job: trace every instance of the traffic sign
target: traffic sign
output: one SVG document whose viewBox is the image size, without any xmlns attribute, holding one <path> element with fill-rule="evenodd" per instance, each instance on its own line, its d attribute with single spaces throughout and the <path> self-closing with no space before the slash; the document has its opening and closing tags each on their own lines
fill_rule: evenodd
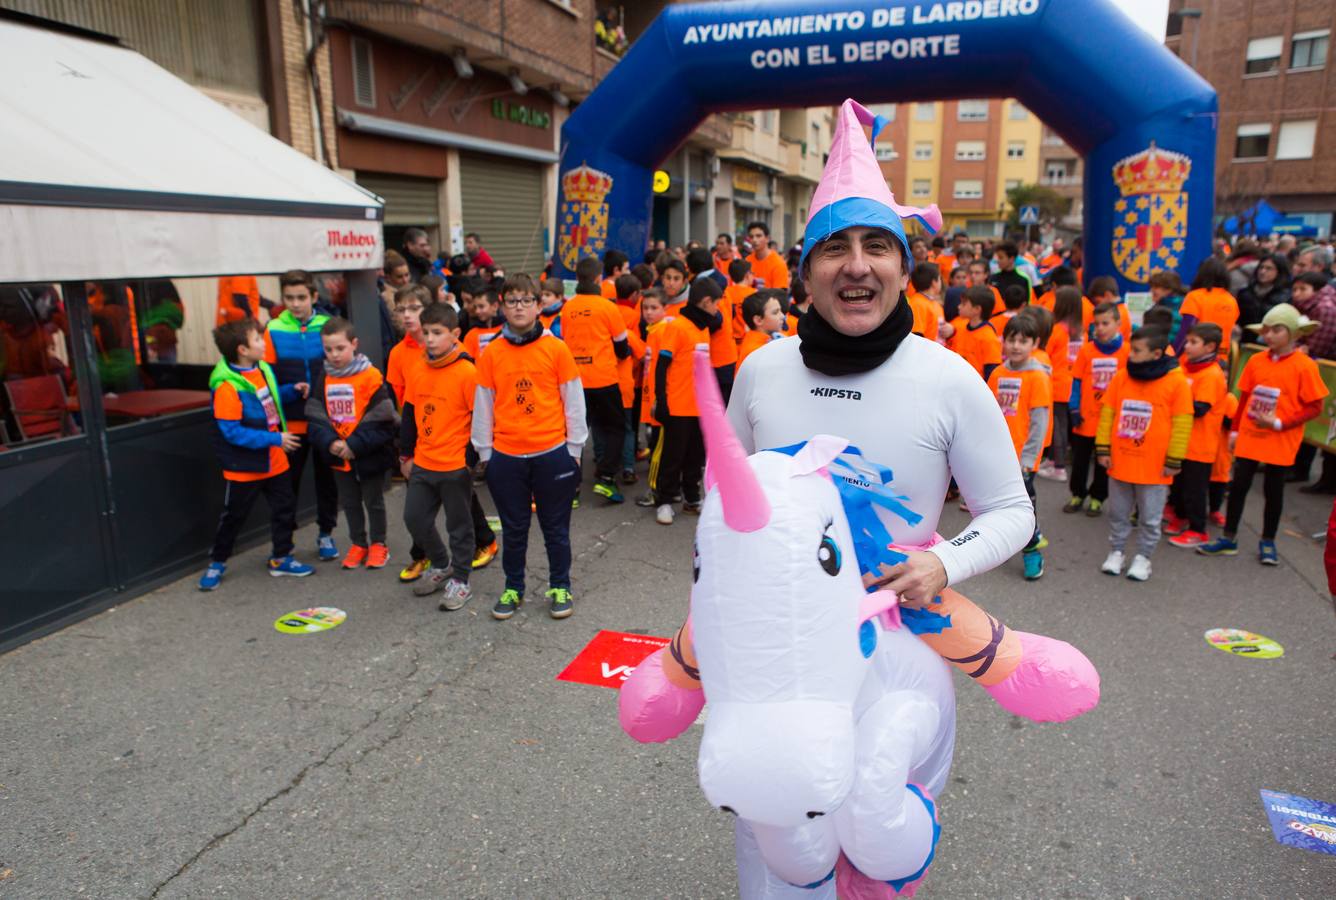
<svg viewBox="0 0 1336 900">
<path fill-rule="evenodd" d="M 1035 205 L 1020 206 L 1019 219 L 1020 224 L 1025 225 L 1033 225 L 1039 223 L 1039 207 Z"/>
<path fill-rule="evenodd" d="M 653 189 L 654 193 L 661 194 L 669 190 L 671 183 L 671 179 L 669 173 L 663 170 L 656 170 L 653 177 Z"/>
</svg>

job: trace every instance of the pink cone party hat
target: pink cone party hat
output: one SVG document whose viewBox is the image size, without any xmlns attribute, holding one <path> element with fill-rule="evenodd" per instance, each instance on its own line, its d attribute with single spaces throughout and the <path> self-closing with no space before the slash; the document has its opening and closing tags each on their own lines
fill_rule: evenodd
<svg viewBox="0 0 1336 900">
<path fill-rule="evenodd" d="M 942 217 L 936 204 L 923 208 L 904 206 L 897 203 L 880 170 L 872 148 L 887 119 L 874 115 L 866 108 L 852 99 L 846 99 L 840 109 L 829 156 L 823 174 L 810 203 L 811 212 L 806 226 L 802 257 L 803 262 L 814 246 L 840 230 L 853 226 L 861 226 L 885 229 L 898 239 L 905 251 L 905 257 L 912 264 L 902 220 L 902 216 L 912 216 L 934 233 L 942 227 Z M 863 126 L 872 126 L 871 142 L 865 138 Z"/>
</svg>

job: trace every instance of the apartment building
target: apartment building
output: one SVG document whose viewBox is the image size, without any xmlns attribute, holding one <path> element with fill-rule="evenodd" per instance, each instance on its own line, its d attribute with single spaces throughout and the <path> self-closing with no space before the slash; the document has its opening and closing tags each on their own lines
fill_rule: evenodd
<svg viewBox="0 0 1336 900">
<path fill-rule="evenodd" d="M 1220 97 L 1216 171 L 1216 212 L 1219 220 L 1240 213 L 1263 199 L 1324 235 L 1331 233 L 1336 205 L 1336 67 L 1332 66 L 1331 39 L 1336 23 L 1336 4 L 1314 0 L 1170 0 L 1166 44 L 1211 83 Z"/>
<path fill-rule="evenodd" d="M 1011 188 L 1039 181 L 1043 127 L 1038 118 L 1015 99 L 964 99 L 955 101 L 875 105 L 872 110 L 890 120 L 878 142 L 877 154 L 884 174 L 900 202 L 922 205 L 937 202 L 948 230 L 963 229 L 977 237 L 1000 236 L 1008 213 L 1006 193 Z"/>
</svg>

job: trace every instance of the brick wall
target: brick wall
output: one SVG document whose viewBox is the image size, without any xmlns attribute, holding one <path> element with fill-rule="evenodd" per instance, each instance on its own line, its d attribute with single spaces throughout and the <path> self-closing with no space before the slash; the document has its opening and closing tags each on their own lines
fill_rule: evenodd
<svg viewBox="0 0 1336 900">
<path fill-rule="evenodd" d="M 296 4 L 282 0 L 277 0 L 279 15 L 292 147 L 313 158 L 317 158 L 311 84 L 305 60 L 307 41 L 305 23 L 299 16 Z M 330 72 L 329 48 L 327 42 L 318 53 L 317 66 L 323 93 L 322 113 L 326 161 L 332 167 L 337 167 L 332 79 Z"/>
</svg>

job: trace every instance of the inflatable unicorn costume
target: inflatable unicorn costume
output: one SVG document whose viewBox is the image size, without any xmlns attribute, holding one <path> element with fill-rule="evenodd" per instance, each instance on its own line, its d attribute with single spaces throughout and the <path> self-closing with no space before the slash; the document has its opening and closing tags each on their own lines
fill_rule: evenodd
<svg viewBox="0 0 1336 900">
<path fill-rule="evenodd" d="M 924 604 L 901 603 L 891 591 L 867 592 L 860 573 L 871 568 L 863 557 L 898 553 L 868 503 L 896 511 L 896 496 L 844 439 L 820 434 L 801 444 L 747 455 L 728 423 L 706 350 L 694 359 L 698 405 L 708 455 L 707 494 L 698 527 L 689 619 L 669 646 L 648 657 L 628 678 L 619 696 L 620 723 L 631 737 L 646 742 L 669 740 L 686 730 L 709 700 L 698 764 L 700 784 L 711 805 L 736 817 L 740 893 L 747 898 L 883 898 L 912 895 L 929 868 L 940 833 L 934 798 L 946 783 L 953 751 L 955 706 L 948 661 L 973 677 L 1008 711 L 1039 721 L 1062 721 L 1084 713 L 1099 702 L 1098 676 L 1086 657 L 1065 642 L 1010 630 L 953 590 Z"/>
</svg>

